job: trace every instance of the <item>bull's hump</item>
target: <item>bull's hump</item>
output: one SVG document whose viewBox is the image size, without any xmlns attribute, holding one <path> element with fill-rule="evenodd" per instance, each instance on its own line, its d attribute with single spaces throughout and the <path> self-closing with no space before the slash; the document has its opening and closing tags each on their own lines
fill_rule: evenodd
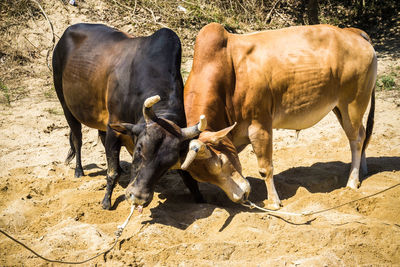
<svg viewBox="0 0 400 267">
<path fill-rule="evenodd" d="M 215 23 L 211 23 L 202 28 L 198 35 L 196 39 L 195 49 L 195 53 L 199 53 L 203 59 L 210 59 L 212 60 L 216 52 L 220 51 L 222 49 L 227 46 L 227 33 L 223 26 L 219 24 Z"/>
</svg>

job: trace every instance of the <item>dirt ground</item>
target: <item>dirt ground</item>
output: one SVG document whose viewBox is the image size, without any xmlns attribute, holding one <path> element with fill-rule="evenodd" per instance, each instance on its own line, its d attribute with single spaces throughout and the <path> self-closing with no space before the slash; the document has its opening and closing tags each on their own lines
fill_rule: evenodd
<svg viewBox="0 0 400 267">
<path fill-rule="evenodd" d="M 309 217 L 273 216 L 232 203 L 219 188 L 206 184 L 199 185 L 208 204 L 196 204 L 176 173 L 170 172 L 158 184 L 153 202 L 139 215 L 135 213 L 114 250 L 84 265 L 87 266 L 326 266 L 400 266 L 400 186 L 366 199 L 332 210 Z M 96 130 L 83 127 L 84 144 L 82 154 L 85 177 L 74 179 L 73 164 L 63 165 L 69 148 L 68 127 L 52 87 L 52 77 L 45 64 L 46 48 L 40 48 L 42 43 L 51 39 L 46 20 L 34 21 L 18 35 L 19 41 L 16 45 L 37 47 L 37 59 L 14 71 L 2 69 L 2 78 L 24 89 L 20 97 L 15 97 L 10 105 L 0 103 L 0 228 L 22 241 L 42 255 L 52 259 L 79 261 L 90 257 L 112 245 L 115 231 L 129 214 L 129 205 L 123 198 L 128 176 L 123 174 L 113 194 L 113 210 L 103 211 L 100 204 L 105 192 L 106 164 L 103 145 L 98 140 Z M 400 96 L 399 92 L 377 92 L 374 134 L 366 152 L 369 171 L 358 190 L 345 189 L 351 158 L 348 142 L 333 112 L 312 128 L 302 131 L 297 141 L 294 131 L 278 130 L 274 132 L 274 167 L 276 187 L 284 205 L 281 211 L 300 212 L 325 209 L 381 191 L 400 182 Z M 49 16 L 54 23 L 56 35 L 60 36 L 67 25 L 80 21 L 111 21 L 111 25 L 125 27 L 112 22 L 112 18 L 102 18 L 101 8 L 89 11 L 62 5 L 60 1 L 55 1 L 53 11 Z M 5 237 L 0 234 L 0 266 L 52 266 Z M 261 203 L 266 197 L 266 186 L 258 175 L 256 157 L 248 146 L 240 155 L 244 173 L 252 185 L 251 201 Z M 386 69 L 400 64 L 398 57 L 378 51 L 379 73 L 384 73 Z M 132 158 L 123 149 L 122 166 L 128 170 Z M 190 70 L 190 59 L 184 58 L 184 74 Z M 96 20 L 89 15 L 98 12 Z"/>
</svg>

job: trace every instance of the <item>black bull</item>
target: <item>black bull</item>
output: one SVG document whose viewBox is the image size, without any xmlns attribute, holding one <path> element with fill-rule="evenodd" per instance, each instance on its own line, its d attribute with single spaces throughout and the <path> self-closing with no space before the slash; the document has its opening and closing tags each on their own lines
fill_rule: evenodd
<svg viewBox="0 0 400 267">
<path fill-rule="evenodd" d="M 120 147 L 124 145 L 133 157 L 131 172 L 131 179 L 126 192 L 127 198 L 137 205 L 141 205 L 151 200 L 156 182 L 166 171 L 176 164 L 187 146 L 187 140 L 198 135 L 201 127 L 181 128 L 186 126 L 183 102 L 183 84 L 180 71 L 181 57 L 181 45 L 178 36 L 170 29 L 160 29 L 151 36 L 134 38 L 113 28 L 98 24 L 75 24 L 66 30 L 56 46 L 53 55 L 53 62 L 54 85 L 70 129 L 69 139 L 71 148 L 67 158 L 67 163 L 76 156 L 75 178 L 84 175 L 81 163 L 81 151 L 82 141 L 81 124 L 97 129 L 102 142 L 105 147 L 107 162 L 107 188 L 102 204 L 104 209 L 111 209 L 111 195 L 117 179 L 122 171 L 119 164 Z M 183 180 L 197 201 L 203 201 L 196 182 L 188 173 L 179 170 Z"/>
</svg>

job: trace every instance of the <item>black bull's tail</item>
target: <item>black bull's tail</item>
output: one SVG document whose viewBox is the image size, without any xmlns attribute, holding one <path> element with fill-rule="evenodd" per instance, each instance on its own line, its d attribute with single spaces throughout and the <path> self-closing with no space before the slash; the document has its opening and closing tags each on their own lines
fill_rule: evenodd
<svg viewBox="0 0 400 267">
<path fill-rule="evenodd" d="M 76 152 L 74 146 L 72 144 L 72 132 L 70 132 L 69 136 L 71 147 L 70 145 L 70 149 L 66 158 L 65 163 L 67 165 L 73 160 L 76 154 Z"/>
</svg>

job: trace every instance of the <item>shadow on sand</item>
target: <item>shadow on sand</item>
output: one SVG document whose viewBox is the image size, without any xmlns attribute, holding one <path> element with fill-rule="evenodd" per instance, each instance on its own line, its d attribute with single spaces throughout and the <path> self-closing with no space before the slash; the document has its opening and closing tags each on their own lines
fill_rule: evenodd
<svg viewBox="0 0 400 267">
<path fill-rule="evenodd" d="M 208 184 L 200 183 L 200 190 L 208 203 L 199 204 L 195 203 L 189 192 L 182 183 L 179 176 L 172 172 L 162 179 L 156 188 L 156 192 L 161 192 L 159 198 L 165 201 L 157 206 L 151 209 L 151 220 L 144 221 L 143 224 L 147 223 L 152 224 L 157 223 L 172 226 L 184 230 L 196 221 L 196 220 L 209 217 L 216 208 L 221 208 L 230 213 L 220 231 L 223 231 L 230 223 L 233 219 L 235 215 L 244 211 L 249 212 L 248 209 L 230 201 L 226 196 L 224 192 L 215 186 Z M 294 196 L 299 187 L 303 187 L 312 193 L 326 193 L 345 186 L 347 181 L 350 164 L 337 161 L 331 162 L 317 163 L 309 167 L 297 167 L 291 168 L 275 175 L 275 183 L 281 200 L 290 198 Z M 369 172 L 368 176 L 362 178 L 361 182 L 367 179 L 374 174 L 387 171 L 400 171 L 400 157 L 371 157 L 367 159 Z M 265 184 L 262 179 L 251 177 L 247 177 L 251 185 L 252 189 L 250 196 L 250 200 L 254 202 L 261 202 L 267 198 L 267 193 Z"/>
<path fill-rule="evenodd" d="M 230 214 L 219 231 L 223 231 L 230 223 L 236 214 L 243 212 L 249 212 L 249 209 L 233 202 L 228 198 L 222 190 L 213 185 L 205 183 L 199 183 L 200 190 L 204 197 L 207 203 L 196 203 L 176 171 L 170 171 L 160 180 L 156 186 L 155 191 L 159 193 L 159 205 L 151 209 L 151 219 L 141 223 L 146 224 L 152 224 L 157 223 L 172 226 L 184 230 L 196 221 L 196 220 L 209 217 L 217 208 L 222 208 Z M 309 167 L 294 167 L 274 175 L 275 185 L 281 200 L 288 199 L 294 196 L 299 188 L 302 187 L 313 193 L 327 193 L 342 187 L 346 186 L 350 167 L 350 163 L 345 163 L 338 161 L 331 161 L 333 162 L 316 163 Z M 400 171 L 400 157 L 368 157 L 367 161 L 369 172 L 367 176 L 360 179 L 361 183 L 373 175 L 381 172 L 390 171 Z M 252 189 L 249 199 L 253 202 L 261 202 L 267 198 L 267 192 L 264 180 L 253 177 L 247 177 Z M 122 161 L 121 166 L 124 171 L 117 182 L 121 187 L 126 188 L 130 180 L 130 163 Z M 97 170 L 88 174 L 91 177 L 102 176 L 106 176 L 107 170 L 95 164 L 89 164 L 84 167 L 84 171 Z M 122 194 L 116 198 L 111 209 L 115 210 L 121 202 L 125 201 L 125 196 Z"/>
</svg>

